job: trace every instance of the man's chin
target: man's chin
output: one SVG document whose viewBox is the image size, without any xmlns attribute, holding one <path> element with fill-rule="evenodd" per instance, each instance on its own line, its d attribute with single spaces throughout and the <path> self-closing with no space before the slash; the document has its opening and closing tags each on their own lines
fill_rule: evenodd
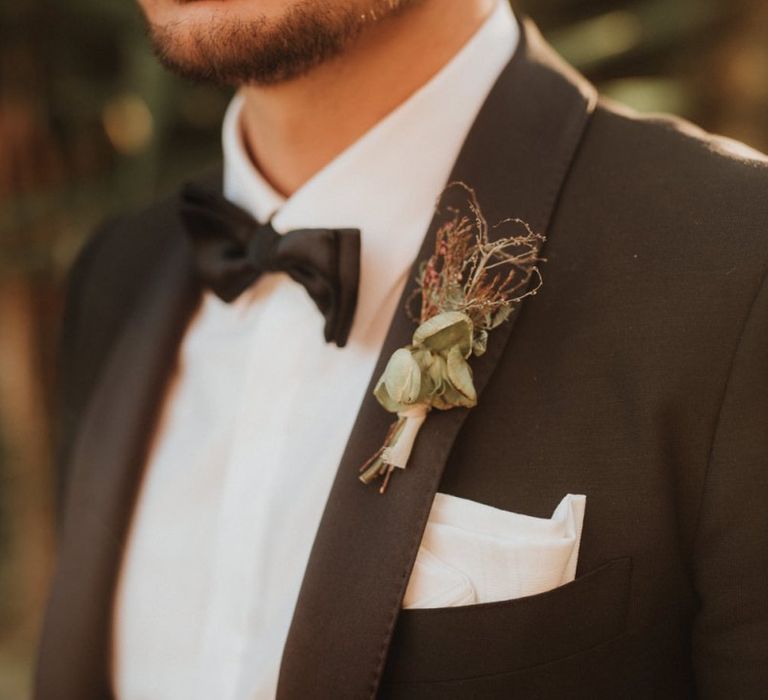
<svg viewBox="0 0 768 700">
<path fill-rule="evenodd" d="M 259 84 L 272 85 L 299 77 L 330 55 L 340 50 L 349 32 L 348 23 L 318 22 L 318 14 L 312 10 L 322 7 L 300 0 L 143 0 L 143 8 L 153 46 L 158 57 L 170 70 L 188 79 L 225 85 Z M 278 6 L 282 9 L 272 17 L 260 11 L 263 7 L 275 11 Z"/>
<path fill-rule="evenodd" d="M 162 62 L 172 70 L 190 79 L 230 85 L 254 84 L 273 85 L 301 77 L 323 62 L 338 55 L 370 22 L 368 14 L 375 16 L 376 21 L 410 4 L 412 0 L 347 0 L 331 3 L 326 0 L 141 0 L 156 53 Z"/>
<path fill-rule="evenodd" d="M 242 37 L 246 27 L 253 34 L 250 43 L 258 45 L 258 35 L 268 22 L 263 9 L 274 9 L 277 0 L 140 0 L 140 4 L 155 53 L 165 66 L 177 74 L 194 81 L 202 81 L 226 84 L 233 82 L 229 66 L 237 57 L 228 54 L 245 52 Z M 233 44 L 237 44 L 240 48 L 235 52 Z M 282 2 L 283 8 L 288 3 Z"/>
<path fill-rule="evenodd" d="M 183 23 L 203 24 L 224 19 L 245 22 L 261 21 L 273 19 L 296 3 L 276 0 L 141 0 L 140 3 L 147 19 L 153 25 L 166 27 Z"/>
</svg>

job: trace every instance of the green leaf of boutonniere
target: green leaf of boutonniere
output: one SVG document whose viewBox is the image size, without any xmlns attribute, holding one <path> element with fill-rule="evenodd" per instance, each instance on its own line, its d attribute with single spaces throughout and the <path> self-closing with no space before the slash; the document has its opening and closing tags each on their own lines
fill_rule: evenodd
<svg viewBox="0 0 768 700">
<path fill-rule="evenodd" d="M 433 316 L 421 324 L 414 333 L 413 338 L 414 345 L 422 345 L 428 350 L 436 352 L 445 352 L 457 346 L 464 357 L 468 357 L 471 351 L 473 328 L 472 320 L 463 313 L 455 311 L 446 311 Z"/>
<path fill-rule="evenodd" d="M 384 388 L 391 401 L 399 405 L 411 405 L 419 398 L 422 384 L 421 377 L 422 369 L 413 354 L 406 348 L 399 348 L 391 357 L 385 370 L 383 377 Z"/>
</svg>

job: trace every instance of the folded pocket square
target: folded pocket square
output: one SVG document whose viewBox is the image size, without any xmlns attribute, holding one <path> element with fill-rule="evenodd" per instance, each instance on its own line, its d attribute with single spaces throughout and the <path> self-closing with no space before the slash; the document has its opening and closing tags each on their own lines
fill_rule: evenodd
<svg viewBox="0 0 768 700">
<path fill-rule="evenodd" d="M 550 518 L 539 518 L 506 511 L 465 499 L 437 493 L 403 601 L 403 608 L 423 608 L 446 607 L 511 599 L 544 592 L 573 581 L 575 574 L 586 500 L 584 495 L 566 494 Z"/>
</svg>

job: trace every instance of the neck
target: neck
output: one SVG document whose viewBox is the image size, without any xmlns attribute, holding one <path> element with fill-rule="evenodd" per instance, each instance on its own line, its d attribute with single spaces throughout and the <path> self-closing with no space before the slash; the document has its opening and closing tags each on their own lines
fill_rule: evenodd
<svg viewBox="0 0 768 700">
<path fill-rule="evenodd" d="M 288 196 L 431 78 L 472 36 L 493 9 L 497 0 L 423 0 L 403 11 L 371 24 L 341 55 L 317 67 L 305 76 L 276 86 L 247 86 L 242 88 L 245 99 L 241 126 L 250 155 L 262 174 L 279 193 Z"/>
</svg>

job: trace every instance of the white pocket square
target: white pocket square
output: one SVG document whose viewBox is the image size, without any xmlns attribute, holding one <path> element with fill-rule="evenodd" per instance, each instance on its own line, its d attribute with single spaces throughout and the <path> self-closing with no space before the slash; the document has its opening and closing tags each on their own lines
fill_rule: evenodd
<svg viewBox="0 0 768 700">
<path fill-rule="evenodd" d="M 403 608 L 424 608 L 447 607 L 512 599 L 544 592 L 573 581 L 575 574 L 586 500 L 584 495 L 567 494 L 556 508 L 551 518 L 539 518 L 502 510 L 466 499 L 437 493 L 403 601 Z"/>
</svg>

